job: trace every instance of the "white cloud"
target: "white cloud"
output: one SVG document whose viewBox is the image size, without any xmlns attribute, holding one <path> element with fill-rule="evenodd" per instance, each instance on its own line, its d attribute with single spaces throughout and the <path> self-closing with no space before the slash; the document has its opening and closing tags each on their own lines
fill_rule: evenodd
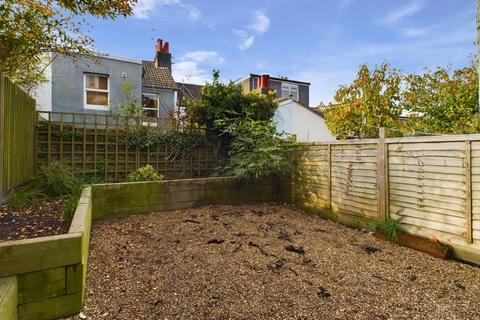
<svg viewBox="0 0 480 320">
<path fill-rule="evenodd" d="M 239 49 L 244 50 L 245 50 L 251 47 L 253 44 L 255 40 L 255 36 L 254 35 L 250 35 L 242 40 L 242 42 L 238 45 Z"/>
<path fill-rule="evenodd" d="M 138 19 L 148 20 L 152 14 L 154 14 L 162 6 L 168 6 L 166 5 L 177 6 L 186 11 L 189 19 L 193 20 L 197 20 L 201 18 L 202 14 L 200 10 L 193 6 L 180 0 L 139 0 L 133 9 L 133 16 Z"/>
<path fill-rule="evenodd" d="M 270 27 L 270 20 L 263 10 L 257 10 L 253 12 L 253 18 L 251 22 L 246 26 L 242 29 L 234 29 L 232 32 L 240 38 L 240 42 L 238 45 L 238 49 L 245 50 L 251 47 L 255 41 L 258 35 L 262 34 L 268 31 Z"/>
<path fill-rule="evenodd" d="M 402 30 L 403 35 L 407 37 L 419 37 L 424 36 L 428 34 L 430 30 L 430 28 L 406 28 Z"/>
<path fill-rule="evenodd" d="M 191 51 L 193 52 L 188 52 L 181 57 L 180 60 L 187 61 L 192 61 L 202 63 L 219 64 L 223 64 L 226 60 L 220 56 L 218 52 L 212 51 Z"/>
<path fill-rule="evenodd" d="M 172 73 L 175 80 L 177 81 L 189 83 L 203 84 L 207 81 L 211 79 L 211 73 L 212 69 L 217 69 L 219 65 L 225 63 L 225 59 L 218 54 L 220 53 L 213 51 L 192 51 L 182 55 L 172 67 Z"/>
<path fill-rule="evenodd" d="M 415 14 L 421 10 L 424 6 L 424 4 L 422 0 L 416 0 L 411 2 L 407 5 L 403 7 L 397 9 L 390 12 L 384 17 L 377 21 L 381 24 L 388 25 L 394 24 L 406 17 L 411 16 Z"/>
<path fill-rule="evenodd" d="M 259 33 L 262 33 L 267 32 L 270 26 L 270 21 L 269 17 L 265 14 L 265 12 L 261 10 L 258 10 L 254 12 L 254 18 L 252 22 L 249 26 L 249 30 L 250 29 Z"/>
</svg>

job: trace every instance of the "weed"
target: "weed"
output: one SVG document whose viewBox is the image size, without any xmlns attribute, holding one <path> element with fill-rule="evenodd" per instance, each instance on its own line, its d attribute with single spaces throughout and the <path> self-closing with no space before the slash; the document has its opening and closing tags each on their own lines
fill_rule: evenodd
<svg viewBox="0 0 480 320">
<path fill-rule="evenodd" d="M 16 208 L 20 209 L 20 208 L 24 207 L 27 203 L 31 202 L 41 197 L 42 195 L 38 189 L 30 187 L 25 188 L 19 188 L 12 190 L 9 196 L 6 200 L 4 204 L 5 208 L 9 210 Z"/>
<path fill-rule="evenodd" d="M 67 196 L 65 204 L 66 204 L 64 215 L 68 220 L 72 219 L 75 213 L 77 206 L 82 194 L 83 188 L 84 190 L 85 184 L 84 179 L 77 178 L 72 182 L 70 194 Z"/>
<path fill-rule="evenodd" d="M 378 220 L 373 223 L 373 227 L 377 230 L 379 230 L 383 231 L 389 240 L 396 243 L 398 242 L 399 237 L 403 231 L 399 222 L 396 220 L 390 217 L 389 217 L 384 220 Z"/>
</svg>

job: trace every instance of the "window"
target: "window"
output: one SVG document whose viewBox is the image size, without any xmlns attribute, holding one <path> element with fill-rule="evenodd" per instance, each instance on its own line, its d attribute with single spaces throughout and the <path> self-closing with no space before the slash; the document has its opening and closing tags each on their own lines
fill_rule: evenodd
<svg viewBox="0 0 480 320">
<path fill-rule="evenodd" d="M 90 109 L 97 109 L 101 110 L 108 109 L 109 99 L 109 77 L 105 75 L 89 74 L 84 74 L 84 102 L 85 108 Z"/>
<path fill-rule="evenodd" d="M 142 98 L 142 106 L 145 111 L 147 117 L 155 117 L 155 118 L 159 116 L 159 104 L 158 97 L 154 94 L 144 94 Z"/>
<path fill-rule="evenodd" d="M 299 99 L 298 85 L 291 84 L 287 83 L 282 83 L 282 95 L 280 96 L 285 97 L 292 96 L 293 100 L 298 101 Z"/>
</svg>

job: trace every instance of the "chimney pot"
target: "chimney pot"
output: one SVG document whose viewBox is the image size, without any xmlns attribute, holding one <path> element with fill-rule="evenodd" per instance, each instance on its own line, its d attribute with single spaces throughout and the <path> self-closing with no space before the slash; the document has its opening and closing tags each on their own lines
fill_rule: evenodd
<svg viewBox="0 0 480 320">
<path fill-rule="evenodd" d="M 156 52 L 161 52 L 162 50 L 163 40 L 159 38 L 157 41 L 156 46 Z"/>
<path fill-rule="evenodd" d="M 169 52 L 169 42 L 165 42 L 165 44 L 163 46 L 163 51 L 161 52 L 168 54 Z"/>
</svg>

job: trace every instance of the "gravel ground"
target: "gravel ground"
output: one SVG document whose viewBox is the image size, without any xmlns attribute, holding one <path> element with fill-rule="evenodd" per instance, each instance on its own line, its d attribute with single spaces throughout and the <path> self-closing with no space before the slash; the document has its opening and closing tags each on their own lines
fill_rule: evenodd
<svg viewBox="0 0 480 320">
<path fill-rule="evenodd" d="M 332 319 L 480 319 L 480 269 L 453 261 L 442 261 L 424 254 L 377 239 L 369 235 L 301 212 L 287 206 L 266 205 L 212 206 L 203 208 L 111 219 L 95 223 L 92 237 L 84 315 L 90 319 Z"/>
</svg>

